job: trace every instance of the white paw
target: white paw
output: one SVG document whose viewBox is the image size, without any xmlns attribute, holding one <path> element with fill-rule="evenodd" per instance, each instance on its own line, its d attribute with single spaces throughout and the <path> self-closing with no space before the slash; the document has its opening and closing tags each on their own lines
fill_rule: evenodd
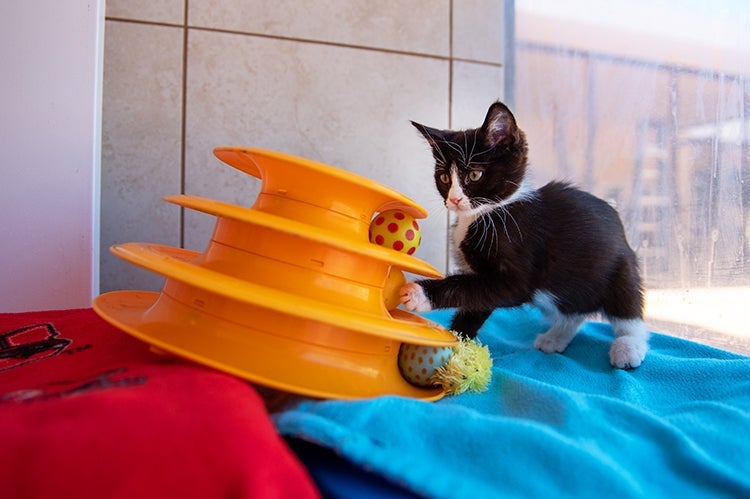
<svg viewBox="0 0 750 499">
<path fill-rule="evenodd" d="M 648 343 L 644 339 L 624 336 L 614 340 L 610 349 L 610 361 L 613 366 L 622 369 L 630 369 L 639 367 L 645 358 L 648 348 Z"/>
<path fill-rule="evenodd" d="M 549 354 L 554 353 L 562 353 L 567 347 L 569 342 L 555 334 L 553 334 L 549 333 L 539 334 L 536 338 L 534 344 L 534 348 Z"/>
<path fill-rule="evenodd" d="M 408 283 L 401 288 L 399 296 L 401 302 L 407 311 L 426 312 L 432 310 L 431 304 L 423 288 L 419 284 L 411 282 L 413 283 Z"/>
</svg>

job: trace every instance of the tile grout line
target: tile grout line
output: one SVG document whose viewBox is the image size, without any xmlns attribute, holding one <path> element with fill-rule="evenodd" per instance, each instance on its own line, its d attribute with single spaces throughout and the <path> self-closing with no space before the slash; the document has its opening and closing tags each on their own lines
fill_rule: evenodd
<svg viewBox="0 0 750 499">
<path fill-rule="evenodd" d="M 449 67 L 448 96 L 448 128 L 451 129 L 452 125 L 452 114 L 453 92 L 453 68 L 454 64 L 453 51 L 453 22 L 454 4 L 453 0 L 449 0 L 449 24 L 448 28 L 449 40 L 449 50 L 448 63 Z"/>
<path fill-rule="evenodd" d="M 182 49 L 182 82 L 181 122 L 180 157 L 179 190 L 180 194 L 185 194 L 186 186 L 186 122 L 187 100 L 187 76 L 188 56 L 187 52 L 188 48 L 188 0 L 184 0 L 183 32 Z M 178 231 L 179 229 L 179 248 L 185 248 L 185 208 L 180 206 L 179 211 Z"/>
<path fill-rule="evenodd" d="M 515 0 L 504 0 L 503 9 L 503 27 L 504 31 L 503 36 L 503 87 L 502 91 L 503 95 L 503 100 L 513 109 L 515 105 L 515 53 L 517 46 L 515 30 Z"/>
<path fill-rule="evenodd" d="M 454 18 L 454 0 L 449 0 L 449 24 L 448 28 L 449 44 L 449 58 L 448 62 L 449 66 L 448 83 L 448 128 L 452 130 L 452 119 L 454 72 L 454 28 L 453 24 Z M 445 258 L 444 267 L 447 275 L 450 271 L 451 253 L 451 238 L 450 215 L 446 209 L 445 220 Z"/>
<path fill-rule="evenodd" d="M 227 34 L 301 43 L 369 51 L 439 60 L 451 62 L 462 62 L 500 68 L 503 67 L 503 63 L 460 57 L 455 57 L 452 53 L 446 56 L 440 55 L 370 46 L 293 37 L 235 30 L 188 25 L 186 21 L 184 25 L 111 17 L 107 17 L 108 21 L 120 22 L 177 28 L 223 34 Z"/>
</svg>

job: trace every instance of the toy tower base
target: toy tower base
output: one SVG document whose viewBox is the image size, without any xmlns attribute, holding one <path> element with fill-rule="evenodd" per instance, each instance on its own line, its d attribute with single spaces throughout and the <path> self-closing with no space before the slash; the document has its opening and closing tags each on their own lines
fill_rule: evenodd
<svg viewBox="0 0 750 499">
<path fill-rule="evenodd" d="M 171 203 L 213 215 L 217 219 L 212 239 L 203 253 L 146 243 L 127 243 L 111 247 L 113 254 L 167 278 L 161 292 L 119 291 L 99 295 L 92 304 L 97 313 L 113 325 L 159 349 L 269 387 L 313 397 L 330 398 L 362 398 L 390 394 L 435 401 L 444 395 L 443 388 L 419 388 L 408 383 L 399 373 L 397 358 L 401 342 L 438 347 L 456 344 L 454 336 L 439 325 L 396 308 L 398 290 L 404 282 L 403 271 L 435 278 L 441 274 L 425 261 L 368 242 L 369 223 L 376 212 L 397 208 L 423 219 L 427 213 L 413 201 L 391 189 L 351 173 L 305 159 L 265 150 L 226 147 L 214 149 L 214 154 L 225 163 L 262 180 L 261 191 L 253 207 L 247 208 L 188 195 L 166 197 Z"/>
</svg>

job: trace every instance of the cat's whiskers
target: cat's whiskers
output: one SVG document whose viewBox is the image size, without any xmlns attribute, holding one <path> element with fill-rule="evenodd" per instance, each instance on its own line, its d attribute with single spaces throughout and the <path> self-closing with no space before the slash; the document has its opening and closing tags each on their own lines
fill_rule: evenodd
<svg viewBox="0 0 750 499">
<path fill-rule="evenodd" d="M 480 216 L 477 220 L 481 221 L 483 232 L 478 243 L 478 250 L 485 252 L 491 257 L 495 256 L 497 250 L 499 245 L 499 240 L 494 219 L 488 213 Z"/>
<path fill-rule="evenodd" d="M 469 154 L 469 156 L 467 160 L 467 165 L 472 162 L 473 156 L 474 158 L 474 153 L 476 145 L 477 138 L 477 134 L 475 132 L 474 136 L 471 150 Z"/>
<path fill-rule="evenodd" d="M 503 229 L 507 239 L 509 243 L 512 242 L 512 241 L 509 234 L 505 216 L 502 216 L 500 219 L 503 225 Z M 501 209 L 501 214 L 503 214 L 503 212 Z"/>
<path fill-rule="evenodd" d="M 483 215 L 481 215 L 474 220 L 472 224 L 475 228 L 474 231 L 479 233 L 479 237 L 474 246 L 477 250 L 483 251 L 485 246 L 485 242 L 487 238 L 487 224 Z"/>
<path fill-rule="evenodd" d="M 505 181 L 517 187 L 516 191 L 507 199 L 500 203 L 499 206 L 500 210 L 508 217 L 512 220 L 522 241 L 523 241 L 523 234 L 518 223 L 508 208 L 512 203 L 526 201 L 532 198 L 536 195 L 536 191 L 531 188 L 527 180 L 525 178 L 520 184 L 513 181 L 507 180 Z"/>
<path fill-rule="evenodd" d="M 506 217 L 509 217 L 515 226 L 519 235 L 521 241 L 523 241 L 523 234 L 516 220 L 506 206 L 502 204 L 499 208 L 503 214 L 503 223 L 507 226 L 505 222 Z M 506 236 L 507 234 L 507 227 L 506 229 Z M 509 240 L 510 242 L 510 237 Z"/>
<path fill-rule="evenodd" d="M 427 210 L 430 215 L 436 215 L 445 216 L 448 211 L 442 198 L 438 197 L 432 197 L 424 203 Z"/>
<path fill-rule="evenodd" d="M 443 139 L 441 142 L 447 145 L 463 158 L 465 159 L 465 154 L 464 152 L 458 144 Z"/>
<path fill-rule="evenodd" d="M 495 199 L 477 197 L 472 200 L 472 208 L 471 213 L 466 215 L 472 218 L 474 222 L 481 222 L 484 233 L 480 237 L 478 243 L 478 249 L 483 249 L 487 239 L 486 232 L 491 226 L 493 239 L 491 244 L 500 243 L 493 238 L 498 238 L 494 219 L 491 214 L 497 210 L 500 216 L 498 217 L 503 225 L 503 230 L 509 243 L 512 241 L 508 228 L 507 219 L 509 218 L 515 226 L 521 242 L 524 238 L 521 229 L 515 218 L 507 207 L 510 203 L 511 199 L 499 201 Z"/>
<path fill-rule="evenodd" d="M 464 136 L 464 147 L 462 148 L 458 143 L 443 139 L 440 140 L 441 143 L 446 145 L 459 155 L 465 167 L 469 167 L 471 165 L 484 165 L 491 164 L 491 162 L 474 162 L 474 157 L 482 155 L 490 151 L 493 147 L 489 147 L 478 152 L 475 153 L 477 137 L 475 134 L 470 152 L 468 146 L 468 140 L 465 134 Z M 435 159 L 440 161 L 440 165 L 446 168 L 449 166 L 445 157 L 439 147 L 434 147 L 434 150 L 440 154 L 440 158 Z M 436 145 L 436 141 L 432 140 L 431 141 Z"/>
<path fill-rule="evenodd" d="M 493 148 L 489 147 L 479 152 L 475 153 L 474 153 L 473 149 L 468 159 L 468 163 L 466 164 L 474 164 L 478 165 L 489 164 L 493 162 L 474 162 L 473 159 L 474 157 L 483 155 L 488 152 Z"/>
<path fill-rule="evenodd" d="M 440 156 L 439 158 L 433 154 L 433 156 L 437 164 L 447 169 L 448 167 L 447 160 L 441 150 L 437 147 L 433 147 L 433 151 L 437 152 Z"/>
<path fill-rule="evenodd" d="M 493 239 L 492 242 L 495 245 L 499 245 L 499 235 L 495 224 L 495 220 L 492 214 L 498 208 L 502 209 L 502 205 L 495 200 L 487 198 L 478 198 L 477 201 L 486 207 L 485 212 L 481 214 L 479 218 L 482 220 L 485 226 L 491 226 Z M 503 230 L 509 243 L 512 242 L 507 226 L 505 222 L 505 216 L 499 220 L 503 223 Z"/>
<path fill-rule="evenodd" d="M 437 163 L 446 168 L 448 167 L 447 160 L 444 155 L 442 151 L 438 145 L 436 140 L 431 136 L 429 134 L 425 134 L 425 135 L 430 145 L 433 152 L 433 156 Z M 419 129 L 423 131 L 423 134 L 426 132 L 421 128 Z M 439 154 L 440 157 L 438 158 L 435 153 Z M 443 139 L 442 142 L 446 142 Z"/>
</svg>

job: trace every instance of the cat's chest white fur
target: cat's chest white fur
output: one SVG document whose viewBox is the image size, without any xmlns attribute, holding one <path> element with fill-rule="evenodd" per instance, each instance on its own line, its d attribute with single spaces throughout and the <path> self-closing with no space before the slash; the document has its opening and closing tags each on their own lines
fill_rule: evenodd
<svg viewBox="0 0 750 499">
<path fill-rule="evenodd" d="M 452 226 L 452 233 L 453 253 L 456 265 L 464 272 L 472 271 L 471 270 L 465 259 L 461 246 L 462 242 L 466 236 L 471 225 L 476 219 L 479 214 L 475 209 L 471 209 L 471 205 L 468 198 L 462 188 L 458 178 L 457 167 L 453 164 L 451 170 L 451 186 L 446 201 L 446 206 L 456 219 Z M 450 201 L 451 198 L 462 200 L 460 204 L 455 204 Z"/>
<path fill-rule="evenodd" d="M 475 219 L 477 217 L 463 216 L 458 216 L 455 223 L 452 236 L 454 245 L 456 248 L 460 248 L 460 245 L 466 236 L 466 235 L 471 224 Z"/>
<path fill-rule="evenodd" d="M 471 272 L 471 268 L 466 261 L 462 250 L 461 249 L 461 244 L 466 236 L 469 228 L 475 217 L 458 215 L 452 226 L 452 234 L 453 254 L 455 261 L 455 263 L 462 272 Z"/>
</svg>

